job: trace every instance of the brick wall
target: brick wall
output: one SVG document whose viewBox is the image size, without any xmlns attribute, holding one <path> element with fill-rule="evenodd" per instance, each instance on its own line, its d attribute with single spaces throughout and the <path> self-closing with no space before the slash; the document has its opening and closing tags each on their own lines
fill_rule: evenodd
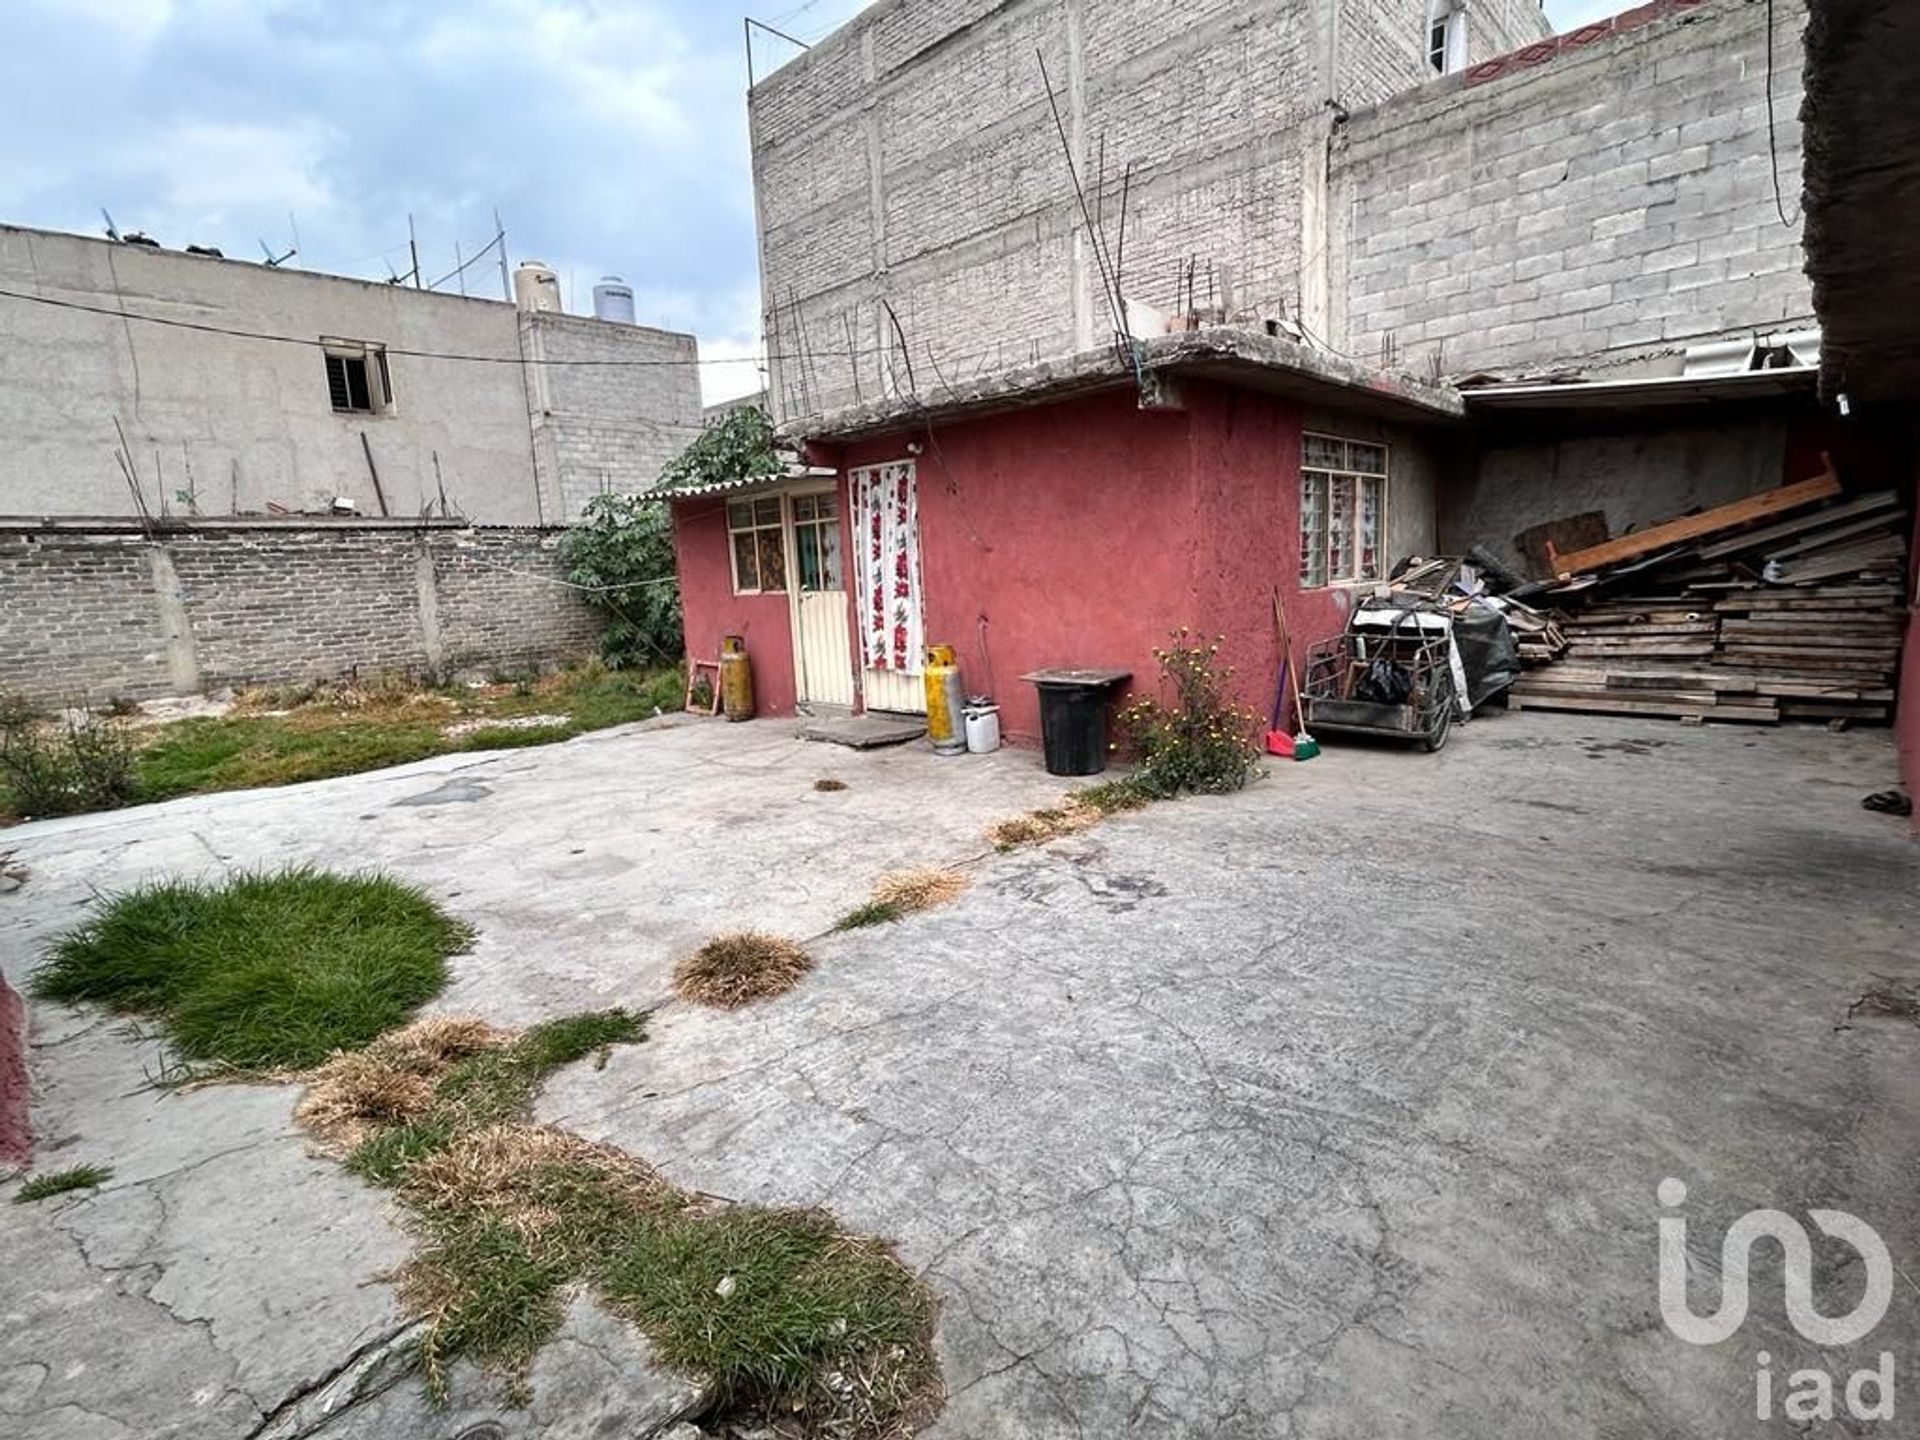
<svg viewBox="0 0 1920 1440">
<path fill-rule="evenodd" d="M 1677 353 L 1692 343 L 1745 332 L 1812 327 L 1798 225 L 1784 226 L 1776 211 L 1767 117 L 1767 7 L 1759 0 L 1658 0 L 1618 18 L 1480 66 L 1354 115 L 1335 137 L 1330 179 L 1336 345 L 1375 358 L 1391 339 L 1403 366 L 1438 364 L 1448 373 L 1578 362 L 1595 368 Z M 1774 86 L 1781 192 L 1790 219 L 1799 205 L 1800 0 L 1780 0 L 1776 7 Z"/>
<path fill-rule="evenodd" d="M 592 650 L 600 627 L 595 613 L 553 579 L 561 576 L 557 530 L 469 528 L 456 524 L 207 521 L 173 526 L 151 541 L 127 524 L 0 522 L 0 610 L 10 617 L 0 636 L 0 687 L 43 705 L 153 697 L 231 685 L 307 678 L 332 679 L 351 670 L 455 671 L 553 662 Z"/>
<path fill-rule="evenodd" d="M 750 99 L 773 411 L 780 420 L 911 390 L 931 397 L 968 376 L 1103 343 L 1114 328 L 1096 255 L 1070 178 L 1060 127 L 1129 297 L 1172 311 L 1181 265 L 1198 262 L 1198 304 L 1206 305 L 1210 263 L 1219 304 L 1230 271 L 1235 309 L 1270 315 L 1299 308 L 1304 264 L 1324 268 L 1325 242 L 1303 244 L 1302 155 L 1323 151 L 1329 102 L 1362 107 L 1427 79 L 1425 0 L 960 0 L 885 0 L 757 85 Z M 1475 0 L 1468 10 L 1469 57 L 1479 60 L 1537 39 L 1548 30 L 1536 0 Z M 1124 254 L 1120 253 L 1121 176 L 1132 161 Z M 1038 60 L 1044 57 L 1061 117 L 1057 128 Z"/>
<path fill-rule="evenodd" d="M 523 342 L 530 359 L 560 363 L 533 364 L 528 399 L 532 410 L 534 445 L 547 520 L 578 518 L 586 501 L 605 490 L 632 494 L 654 485 L 665 465 L 698 434 L 702 419 L 695 338 L 691 335 L 547 312 L 521 314 Z"/>
</svg>

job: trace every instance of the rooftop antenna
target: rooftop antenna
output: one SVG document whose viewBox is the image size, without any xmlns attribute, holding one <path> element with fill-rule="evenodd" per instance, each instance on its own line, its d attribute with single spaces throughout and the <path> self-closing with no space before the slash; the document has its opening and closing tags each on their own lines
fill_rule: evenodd
<svg viewBox="0 0 1920 1440">
<path fill-rule="evenodd" d="M 265 265 L 270 268 L 276 268 L 295 256 L 298 252 L 296 248 L 291 247 L 283 254 L 277 256 L 262 237 L 258 242 L 263 253 Z"/>
<path fill-rule="evenodd" d="M 105 222 L 105 235 L 114 242 L 120 242 L 122 237 L 111 215 L 104 206 L 99 210 Z"/>
</svg>

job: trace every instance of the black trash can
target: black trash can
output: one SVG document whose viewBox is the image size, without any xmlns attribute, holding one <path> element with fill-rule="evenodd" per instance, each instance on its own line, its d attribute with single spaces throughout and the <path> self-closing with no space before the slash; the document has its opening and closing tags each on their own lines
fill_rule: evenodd
<svg viewBox="0 0 1920 1440">
<path fill-rule="evenodd" d="M 1130 672 L 1113 670 L 1039 670 L 1021 678 L 1035 685 L 1038 691 L 1045 766 L 1049 774 L 1060 776 L 1083 776 L 1101 773 L 1106 767 L 1109 742 L 1108 710 L 1114 688 L 1130 678 Z"/>
</svg>

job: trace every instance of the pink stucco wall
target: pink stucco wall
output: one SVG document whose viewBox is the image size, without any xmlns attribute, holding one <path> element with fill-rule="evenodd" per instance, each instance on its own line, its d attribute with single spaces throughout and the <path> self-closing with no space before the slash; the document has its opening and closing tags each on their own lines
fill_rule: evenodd
<svg viewBox="0 0 1920 1440">
<path fill-rule="evenodd" d="M 1270 596 L 1278 584 L 1286 597 L 1296 652 L 1345 623 L 1346 591 L 1298 592 L 1298 461 L 1302 425 L 1297 407 L 1271 397 L 1195 383 L 1179 413 L 1143 413 L 1129 391 L 1098 395 L 859 443 L 822 458 L 846 468 L 908 458 L 908 442 L 918 443 L 917 472 L 927 639 L 955 646 L 968 692 L 990 691 L 1002 706 L 1003 731 L 1015 742 L 1038 741 L 1038 697 L 1018 676 L 1044 666 L 1130 668 L 1140 686 L 1154 684 L 1153 650 L 1182 625 L 1224 636 L 1242 701 L 1265 716 L 1277 671 Z M 791 638 L 784 598 L 732 595 L 722 502 L 717 498 L 676 504 L 676 536 L 691 650 L 708 658 L 724 632 L 747 634 L 762 714 L 790 714 L 794 699 Z"/>
<path fill-rule="evenodd" d="M 23 1169 L 29 1161 L 31 1136 L 28 1116 L 29 1082 L 25 1062 L 26 1017 L 23 1002 L 0 976 L 0 1165 Z"/>
</svg>

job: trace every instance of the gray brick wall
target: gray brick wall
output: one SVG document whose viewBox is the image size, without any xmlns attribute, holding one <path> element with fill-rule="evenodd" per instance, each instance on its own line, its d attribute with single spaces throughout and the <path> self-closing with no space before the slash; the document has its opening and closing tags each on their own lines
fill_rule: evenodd
<svg viewBox="0 0 1920 1440">
<path fill-rule="evenodd" d="M 975 373 L 1102 343 L 1113 327 L 1035 55 L 1045 56 L 1076 167 L 1094 197 L 1104 141 L 1104 196 L 1095 200 L 1117 252 L 1121 173 L 1133 161 L 1122 286 L 1135 300 L 1173 310 L 1180 266 L 1197 260 L 1203 305 L 1207 264 L 1232 273 L 1237 308 L 1266 315 L 1299 307 L 1302 263 L 1323 264 L 1324 242 L 1302 257 L 1302 150 L 1322 145 L 1329 100 L 1362 107 L 1428 79 L 1424 0 L 983 0 L 885 0 L 756 86 L 750 100 L 766 327 L 773 359 L 770 406 L 780 420 L 912 388 L 927 397 Z M 1487 58 L 1547 32 L 1536 0 L 1474 0 L 1468 9 L 1470 57 Z"/>
<path fill-rule="evenodd" d="M 558 661 L 593 649 L 600 620 L 572 591 L 550 582 L 561 576 L 557 530 L 358 524 L 295 525 L 212 522 L 173 528 L 151 541 L 127 525 L 82 529 L 0 524 L 0 671 L 0 691 L 22 694 L 37 704 L 98 703 L 117 696 L 145 699 L 186 690 L 295 679 L 332 679 L 351 671 L 507 668 Z"/>
<path fill-rule="evenodd" d="M 578 519 L 587 500 L 605 490 L 632 494 L 655 484 L 664 466 L 698 434 L 702 419 L 696 341 L 692 335 L 546 312 L 522 314 L 523 345 L 531 359 L 555 363 L 534 364 L 528 400 L 532 408 L 534 445 L 548 519 Z"/>
<path fill-rule="evenodd" d="M 1676 353 L 1690 344 L 1744 332 L 1807 328 L 1814 325 L 1797 224 L 1785 227 L 1776 213 L 1767 122 L 1766 6 L 1759 0 L 1711 0 L 1560 52 L 1538 65 L 1512 64 L 1481 84 L 1474 75 L 1442 81 L 1353 116 L 1335 135 L 1331 183 L 1337 345 L 1375 359 L 1391 337 L 1402 365 L 1458 373 L 1479 369 L 1542 369 L 1571 362 L 1598 369 Z M 1774 89 L 1781 187 L 1789 217 L 1798 217 L 1800 36 L 1806 10 L 1798 0 L 1776 6 Z"/>
</svg>

